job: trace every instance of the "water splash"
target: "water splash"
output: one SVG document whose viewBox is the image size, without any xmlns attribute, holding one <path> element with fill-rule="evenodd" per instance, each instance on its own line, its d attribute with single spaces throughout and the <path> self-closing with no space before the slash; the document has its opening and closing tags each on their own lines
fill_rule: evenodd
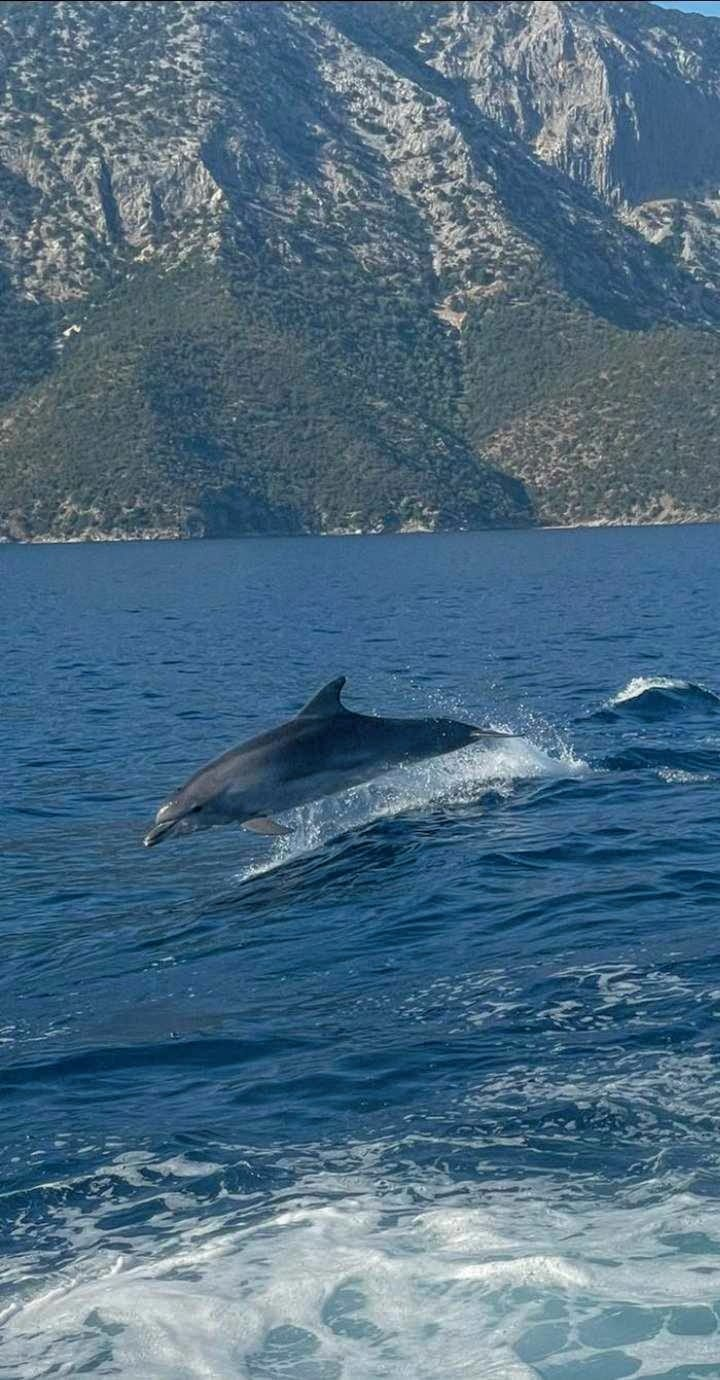
<svg viewBox="0 0 720 1380">
<path fill-rule="evenodd" d="M 517 781 L 564 779 L 584 776 L 592 769 L 567 745 L 561 747 L 561 756 L 554 757 L 528 740 L 519 738 L 500 742 L 491 749 L 472 748 L 392 773 L 368 785 L 353 789 L 344 796 L 328 798 L 304 807 L 286 817 L 292 833 L 273 842 L 270 854 L 256 861 L 238 874 L 238 880 L 248 880 L 315 850 L 337 835 L 362 827 L 372 821 L 439 807 L 479 804 L 487 794 L 510 796 Z"/>
</svg>

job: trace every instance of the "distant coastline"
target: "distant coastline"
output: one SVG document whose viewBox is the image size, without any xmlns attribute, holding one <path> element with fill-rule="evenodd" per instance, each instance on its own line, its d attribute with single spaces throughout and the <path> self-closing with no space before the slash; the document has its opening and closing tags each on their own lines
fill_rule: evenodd
<svg viewBox="0 0 720 1380">
<path fill-rule="evenodd" d="M 0 546 L 23 546 L 113 544 L 148 542 L 197 542 L 210 543 L 220 540 L 248 541 L 275 539 L 295 539 L 368 537 L 457 536 L 483 532 L 554 532 L 584 530 L 706 526 L 720 523 L 720 516 L 707 515 L 670 518 L 636 520 L 598 519 L 561 524 L 531 523 L 496 523 L 471 527 L 446 528 L 414 527 L 380 531 L 376 529 L 311 532 L 289 531 L 230 533 L 219 536 L 175 533 L 161 530 L 123 535 L 115 533 L 90 534 L 79 536 L 41 536 L 17 539 L 0 535 Z"/>
</svg>

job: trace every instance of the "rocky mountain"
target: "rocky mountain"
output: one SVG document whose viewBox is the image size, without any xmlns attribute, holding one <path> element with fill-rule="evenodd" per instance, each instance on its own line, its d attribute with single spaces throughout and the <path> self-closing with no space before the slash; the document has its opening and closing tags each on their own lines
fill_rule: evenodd
<svg viewBox="0 0 720 1380">
<path fill-rule="evenodd" d="M 720 23 L 638 2 L 434 3 L 120 0 L 46 3 L 0 3 L 0 536 L 16 539 L 410 529 L 505 524 L 701 519 L 720 516 L 720 475 L 715 455 L 720 361 Z"/>
</svg>

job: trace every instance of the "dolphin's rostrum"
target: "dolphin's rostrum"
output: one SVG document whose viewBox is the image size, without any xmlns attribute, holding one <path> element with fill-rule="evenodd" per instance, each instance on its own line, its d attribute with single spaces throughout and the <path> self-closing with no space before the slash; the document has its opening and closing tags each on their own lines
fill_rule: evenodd
<svg viewBox="0 0 720 1380">
<path fill-rule="evenodd" d="M 406 719 L 368 716 L 350 711 L 339 700 L 346 678 L 338 677 L 316 694 L 295 718 L 228 751 L 199 770 L 159 808 L 154 826 L 143 840 L 149 848 L 168 836 L 235 822 L 260 833 L 284 834 L 290 831 L 274 821 L 273 816 L 371 780 L 398 767 L 458 750 L 480 740 L 495 741 L 512 735 L 443 718 Z"/>
</svg>

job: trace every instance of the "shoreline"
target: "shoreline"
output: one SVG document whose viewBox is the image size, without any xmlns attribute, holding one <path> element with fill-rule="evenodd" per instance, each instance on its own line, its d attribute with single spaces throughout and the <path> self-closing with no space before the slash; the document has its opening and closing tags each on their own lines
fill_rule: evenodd
<svg viewBox="0 0 720 1380">
<path fill-rule="evenodd" d="M 121 544 L 155 542 L 197 542 L 313 539 L 418 537 L 439 536 L 464 536 L 474 533 L 514 532 L 519 533 L 641 529 L 665 527 L 700 527 L 720 524 L 720 515 L 711 517 L 681 517 L 669 519 L 631 521 L 598 519 L 579 522 L 551 524 L 495 524 L 479 527 L 444 529 L 413 527 L 393 531 L 361 530 L 338 530 L 322 532 L 259 532 L 230 534 L 218 536 L 183 535 L 161 530 L 145 534 L 136 533 L 125 536 L 115 533 L 103 533 L 64 537 L 50 535 L 24 538 L 0 537 L 0 547 L 60 546 Z"/>
</svg>

